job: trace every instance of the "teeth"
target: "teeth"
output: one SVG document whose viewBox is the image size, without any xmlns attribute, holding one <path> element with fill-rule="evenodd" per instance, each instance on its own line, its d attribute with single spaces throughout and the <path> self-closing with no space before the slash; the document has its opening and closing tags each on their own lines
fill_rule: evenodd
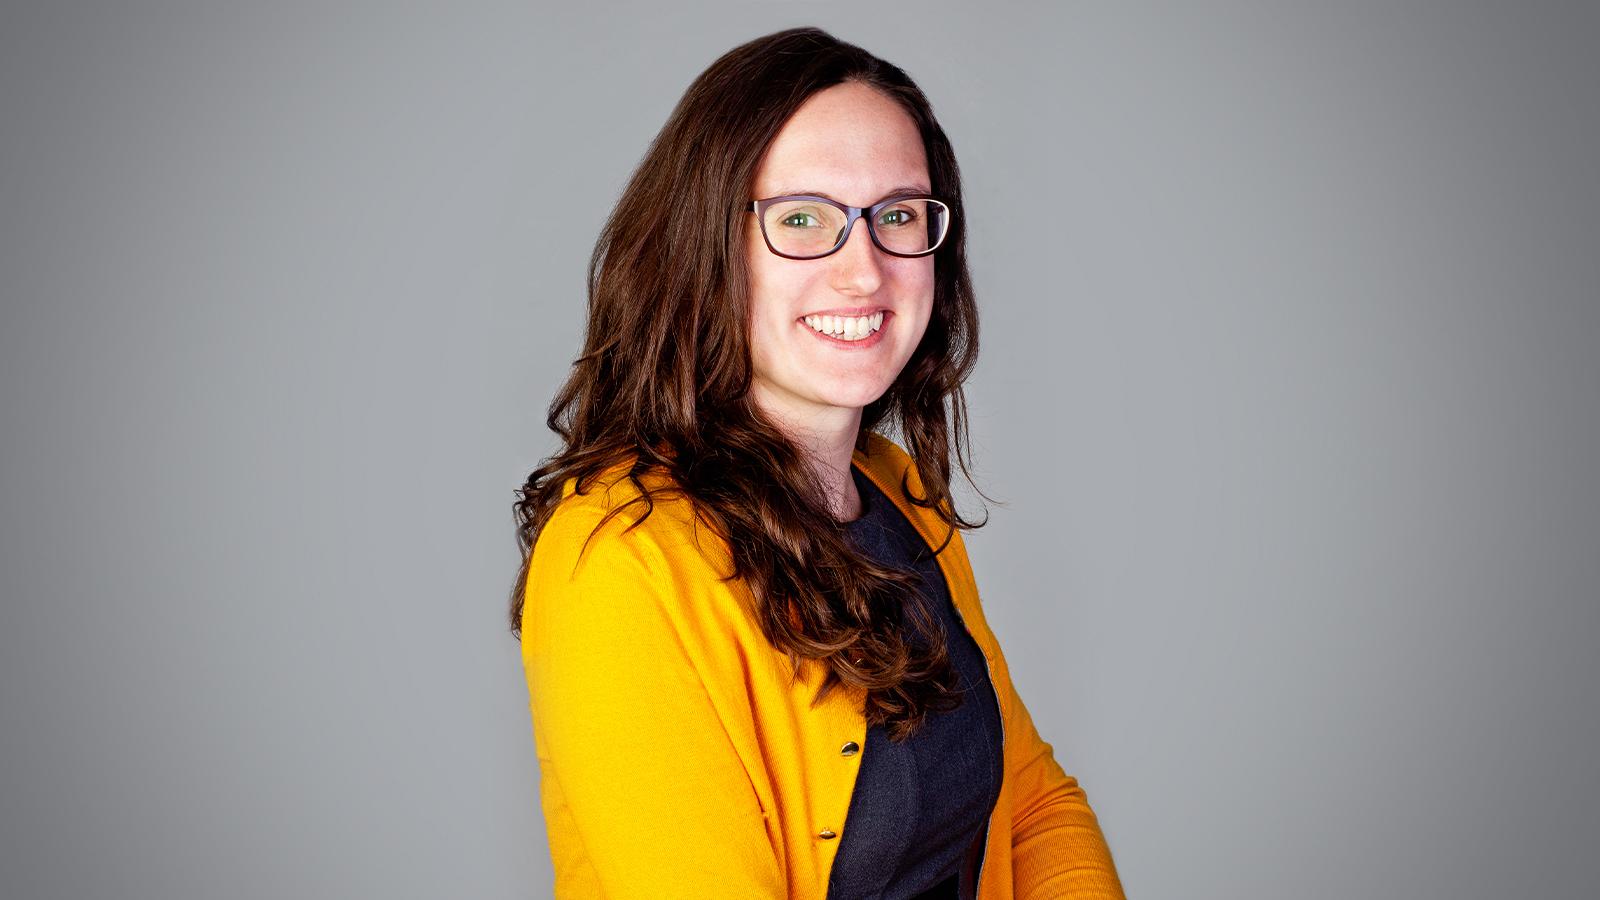
<svg viewBox="0 0 1600 900">
<path fill-rule="evenodd" d="M 881 329 L 884 314 L 879 312 L 870 316 L 858 317 L 846 317 L 827 315 L 814 315 L 805 317 L 804 321 L 820 333 L 833 335 L 846 340 L 860 340 Z"/>
</svg>

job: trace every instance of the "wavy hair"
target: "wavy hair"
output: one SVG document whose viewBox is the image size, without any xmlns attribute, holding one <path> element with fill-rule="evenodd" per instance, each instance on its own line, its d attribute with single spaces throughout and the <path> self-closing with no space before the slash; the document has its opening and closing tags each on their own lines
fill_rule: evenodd
<svg viewBox="0 0 1600 900">
<path fill-rule="evenodd" d="M 514 515 L 523 562 L 511 592 L 510 629 L 519 636 L 532 548 L 572 477 L 581 492 L 604 472 L 624 462 L 649 516 L 655 494 L 639 478 L 648 471 L 665 474 L 673 495 L 689 498 L 700 518 L 727 542 L 736 569 L 730 577 L 745 579 L 765 638 L 787 655 L 797 675 L 805 659 L 820 659 L 828 668 L 814 704 L 844 683 L 866 690 L 865 716 L 898 742 L 916 732 L 930 711 L 953 709 L 961 701 L 942 626 L 919 596 L 915 574 L 880 565 L 863 554 L 831 513 L 802 449 L 762 415 L 751 398 L 746 214 L 759 161 L 783 124 L 813 93 L 844 82 L 862 82 L 896 101 L 915 120 L 924 143 L 933 192 L 954 209 L 949 235 L 936 251 L 933 311 L 925 335 L 890 388 L 864 409 L 855 448 L 866 450 L 868 434 L 881 424 L 894 425 L 918 472 L 926 496 L 914 497 L 903 477 L 901 489 L 916 506 L 935 509 L 948 528 L 940 553 L 955 530 L 982 527 L 956 514 L 949 486 L 952 452 L 970 484 L 964 383 L 976 363 L 979 324 L 965 254 L 965 225 L 956 157 L 924 94 L 901 69 L 818 28 L 800 26 L 753 39 L 725 53 L 694 80 L 652 142 L 602 229 L 589 262 L 587 327 L 583 350 L 550 407 L 546 424 L 565 441 L 515 492 Z M 657 214 L 671 202 L 682 212 L 667 219 Z"/>
</svg>

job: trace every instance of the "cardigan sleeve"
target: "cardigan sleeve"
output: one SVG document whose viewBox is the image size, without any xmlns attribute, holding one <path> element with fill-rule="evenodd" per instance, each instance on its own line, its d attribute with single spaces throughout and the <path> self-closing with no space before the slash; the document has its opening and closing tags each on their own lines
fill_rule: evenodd
<svg viewBox="0 0 1600 900">
<path fill-rule="evenodd" d="M 540 533 L 525 590 L 522 650 L 541 774 L 541 795 L 559 897 L 660 898 L 719 896 L 775 899 L 785 895 L 785 878 L 769 836 L 759 800 L 669 611 L 674 596 L 667 559 L 656 545 L 637 531 L 621 534 L 622 516 L 607 523 L 582 547 L 599 516 L 567 515 L 559 508 Z"/>
<path fill-rule="evenodd" d="M 1009 706 L 1007 742 L 1015 751 L 1006 753 L 1006 779 L 1011 782 L 1015 798 L 1012 831 L 1013 891 L 1017 900 L 1043 900 L 1047 898 L 1069 898 L 1073 900 L 1126 900 L 1107 842 L 1082 787 L 1074 776 L 1067 775 L 1054 757 L 1052 745 L 1041 738 L 1007 671 L 1003 681 Z"/>
</svg>

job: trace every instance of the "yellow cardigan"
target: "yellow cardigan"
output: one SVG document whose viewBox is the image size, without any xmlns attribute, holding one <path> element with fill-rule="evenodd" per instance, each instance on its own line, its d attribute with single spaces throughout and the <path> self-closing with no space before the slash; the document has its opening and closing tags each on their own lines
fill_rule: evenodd
<svg viewBox="0 0 1600 900">
<path fill-rule="evenodd" d="M 644 505 L 619 513 L 583 547 L 605 510 L 638 494 L 619 463 L 583 496 L 568 478 L 562 500 L 536 540 L 527 583 L 521 640 L 557 898 L 824 898 L 865 746 L 864 692 L 842 685 L 821 707 L 810 708 L 823 666 L 809 659 L 801 680 L 788 684 L 789 664 L 744 610 L 749 591 L 741 581 L 720 581 L 732 568 L 726 544 L 695 519 L 686 499 L 657 499 L 653 513 L 629 533 Z M 1124 898 L 1112 857 L 1084 791 L 1058 764 L 1013 687 L 1004 655 L 985 620 L 960 531 L 938 557 L 957 611 L 985 657 L 1002 716 L 1004 779 L 989 824 L 977 898 Z M 934 548 L 945 530 L 935 512 L 912 506 L 899 491 L 902 471 L 918 497 L 923 489 L 908 453 L 874 432 L 852 462 L 894 501 Z"/>
</svg>

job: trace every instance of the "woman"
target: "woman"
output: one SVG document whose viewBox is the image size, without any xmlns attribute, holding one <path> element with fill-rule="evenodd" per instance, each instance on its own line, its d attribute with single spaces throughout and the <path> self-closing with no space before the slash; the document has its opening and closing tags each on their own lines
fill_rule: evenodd
<svg viewBox="0 0 1600 900">
<path fill-rule="evenodd" d="M 965 260 L 960 181 L 952 149 L 922 93 L 900 69 L 816 28 L 791 28 L 731 49 L 693 83 L 654 142 L 606 224 L 590 264 L 586 347 L 548 416 L 566 447 L 530 476 L 516 504 L 525 559 L 512 596 L 511 625 L 521 638 L 558 897 L 781 897 L 1123 897 L 1096 815 L 1035 730 L 982 613 L 959 529 L 976 527 L 952 510 L 949 455 L 965 440 L 962 384 L 976 360 L 977 318 Z M 906 448 L 874 430 L 895 423 Z"/>
</svg>

